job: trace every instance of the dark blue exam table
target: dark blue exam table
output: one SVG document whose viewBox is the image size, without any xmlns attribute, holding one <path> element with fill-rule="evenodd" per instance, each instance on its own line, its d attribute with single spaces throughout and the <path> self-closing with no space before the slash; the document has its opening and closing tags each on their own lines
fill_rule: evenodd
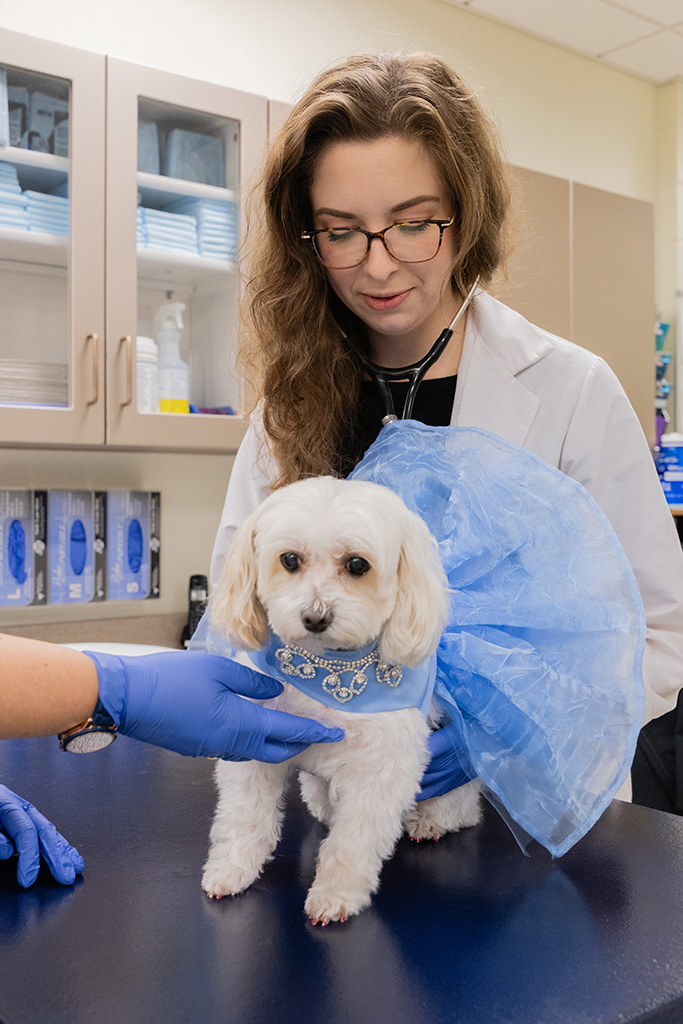
<svg viewBox="0 0 683 1024">
<path fill-rule="evenodd" d="M 535 843 L 525 859 L 502 820 L 489 808 L 482 826 L 429 845 L 402 840 L 383 873 L 382 886 L 370 910 L 345 924 L 313 928 L 301 910 L 323 830 L 302 808 L 293 792 L 281 846 L 259 882 L 242 897 L 212 902 L 201 892 L 200 879 L 214 802 L 211 762 L 187 759 L 119 737 L 110 749 L 84 756 L 59 752 L 56 739 L 0 742 L 0 780 L 34 802 L 80 850 L 86 861 L 85 875 L 70 889 L 61 888 L 44 870 L 34 888 L 22 892 L 15 883 L 13 862 L 0 863 L 0 1023 L 5 1024 L 374 1024 L 626 1024 L 681 1024 L 683 1020 L 683 819 L 641 807 L 615 802 L 588 836 L 562 859 L 555 862 Z"/>
</svg>

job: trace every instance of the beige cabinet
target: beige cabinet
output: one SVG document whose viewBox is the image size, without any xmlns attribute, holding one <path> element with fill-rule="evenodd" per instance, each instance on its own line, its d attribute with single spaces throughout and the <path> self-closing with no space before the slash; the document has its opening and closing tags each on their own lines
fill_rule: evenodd
<svg viewBox="0 0 683 1024">
<path fill-rule="evenodd" d="M 267 129 L 267 104 L 264 98 L 5 32 L 0 32 L 0 89 L 7 88 L 11 139 L 3 140 L 2 106 L 0 117 L 0 163 L 0 306 L 5 326 L 0 335 L 0 444 L 81 445 L 226 451 L 236 449 L 244 432 L 240 388 L 235 368 L 237 311 L 239 297 L 238 250 L 249 180 L 262 159 Z M 159 347 L 160 311 L 170 306 L 183 317 L 175 344 Z M 52 105 L 61 130 L 49 132 Z M 25 116 L 16 103 L 27 97 Z M 17 218 L 27 206 L 28 223 Z"/>
<path fill-rule="evenodd" d="M 0 332 L 0 439 L 1 443 L 102 444 L 105 439 L 104 404 L 104 214 L 105 137 L 104 132 L 105 58 L 6 32 L 0 32 L 0 88 L 10 101 L 5 101 L 6 117 L 0 117 L 0 304 L 2 328 Z M 65 110 L 59 144 L 55 145 L 54 119 Z M 53 128 L 49 134 L 51 103 Z"/>
<path fill-rule="evenodd" d="M 509 264 L 507 281 L 497 280 L 493 290 L 501 299 L 540 326 L 589 349 L 604 358 L 621 381 L 650 443 L 654 443 L 655 417 L 654 321 L 655 317 L 654 278 L 654 211 L 653 204 L 529 170 L 514 168 L 519 191 L 516 247 Z"/>
</svg>

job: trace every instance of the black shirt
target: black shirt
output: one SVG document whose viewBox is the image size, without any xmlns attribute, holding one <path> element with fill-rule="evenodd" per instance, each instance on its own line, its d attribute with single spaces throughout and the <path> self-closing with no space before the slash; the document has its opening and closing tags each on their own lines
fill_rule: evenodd
<svg viewBox="0 0 683 1024">
<path fill-rule="evenodd" d="M 345 476 L 349 473 L 377 437 L 382 425 L 381 420 L 387 413 L 378 388 L 372 381 L 362 381 L 359 399 L 356 436 L 349 444 L 344 460 Z M 457 380 L 457 374 L 445 377 L 425 379 L 419 386 L 413 408 L 412 419 L 434 426 L 445 426 L 450 425 Z M 396 414 L 400 418 L 409 385 L 408 381 L 387 382 L 393 397 Z"/>
</svg>

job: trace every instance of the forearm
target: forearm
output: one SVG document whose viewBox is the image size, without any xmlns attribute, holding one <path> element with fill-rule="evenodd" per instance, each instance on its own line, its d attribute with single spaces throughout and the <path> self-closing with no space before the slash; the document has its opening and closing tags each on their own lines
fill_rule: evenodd
<svg viewBox="0 0 683 1024">
<path fill-rule="evenodd" d="M 0 633 L 0 739 L 17 738 L 55 734 L 70 728 L 86 719 L 93 711 L 98 698 L 98 678 L 95 666 L 91 659 L 77 651 L 51 644 Z"/>
</svg>

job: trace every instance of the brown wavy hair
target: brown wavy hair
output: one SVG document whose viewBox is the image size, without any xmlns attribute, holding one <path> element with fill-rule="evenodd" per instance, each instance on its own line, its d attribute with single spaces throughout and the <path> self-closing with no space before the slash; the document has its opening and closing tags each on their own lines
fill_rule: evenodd
<svg viewBox="0 0 683 1024">
<path fill-rule="evenodd" d="M 457 231 L 452 279 L 455 290 L 464 295 L 478 276 L 482 285 L 488 284 L 505 255 L 505 224 L 510 195 L 508 176 L 496 129 L 470 89 L 440 57 L 426 52 L 403 55 L 368 54 L 353 57 L 321 73 L 290 113 L 271 148 L 252 198 L 246 262 L 251 269 L 246 286 L 240 364 L 261 398 L 266 439 L 277 460 L 280 474 L 276 487 L 307 476 L 342 472 L 341 454 L 353 432 L 361 373 L 343 334 L 363 340 L 365 327 L 336 297 L 309 243 L 299 237 L 313 226 L 309 192 L 318 158 L 325 146 L 341 140 L 371 141 L 391 135 L 421 141 L 435 162 L 453 202 Z"/>
</svg>

